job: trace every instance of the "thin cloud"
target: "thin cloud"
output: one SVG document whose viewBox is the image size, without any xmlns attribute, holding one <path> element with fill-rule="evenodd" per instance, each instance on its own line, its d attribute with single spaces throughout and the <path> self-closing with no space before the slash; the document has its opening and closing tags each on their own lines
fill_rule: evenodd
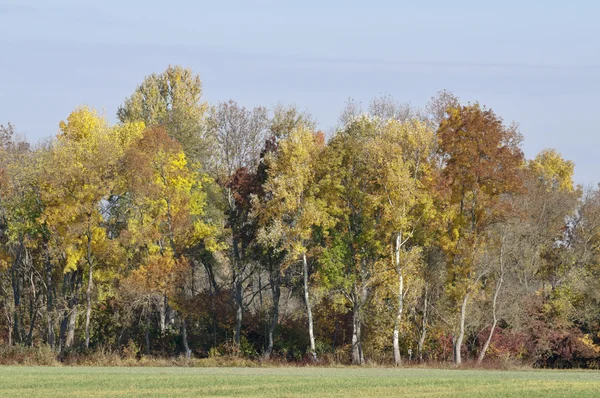
<svg viewBox="0 0 600 398">
<path fill-rule="evenodd" d="M 35 12 L 36 8 L 32 6 L 28 5 L 12 4 L 0 3 L 0 15 L 4 15 L 25 14 L 30 14 Z"/>
</svg>

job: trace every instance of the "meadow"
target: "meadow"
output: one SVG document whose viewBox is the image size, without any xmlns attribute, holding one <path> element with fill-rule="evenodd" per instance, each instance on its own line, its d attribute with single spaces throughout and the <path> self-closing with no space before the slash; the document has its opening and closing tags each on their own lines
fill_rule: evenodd
<svg viewBox="0 0 600 398">
<path fill-rule="evenodd" d="M 9 366 L 0 368 L 0 397 L 193 397 L 204 396 L 275 397 L 309 396 L 314 397 L 403 397 L 503 397 L 507 396 L 530 397 L 598 397 L 600 393 L 600 372 L 588 371 L 563 371 L 541 370 L 507 371 L 436 369 L 342 368 L 297 368 L 293 367 L 277 368 L 191 368 L 61 367 L 31 367 Z"/>
</svg>

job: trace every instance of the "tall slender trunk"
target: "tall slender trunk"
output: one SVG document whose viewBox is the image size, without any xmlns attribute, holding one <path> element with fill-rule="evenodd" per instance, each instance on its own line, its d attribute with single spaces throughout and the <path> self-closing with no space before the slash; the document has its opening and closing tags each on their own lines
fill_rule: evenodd
<svg viewBox="0 0 600 398">
<path fill-rule="evenodd" d="M 58 350 L 61 354 L 66 344 L 66 337 L 68 322 L 68 317 L 70 304 L 70 300 L 68 296 L 68 291 L 71 287 L 72 277 L 73 279 L 73 272 L 67 274 L 63 274 L 62 295 L 62 300 L 58 302 L 59 304 L 60 318 L 59 325 L 58 346 Z"/>
<path fill-rule="evenodd" d="M 233 253 L 233 273 L 234 295 L 234 299 L 236 306 L 235 331 L 234 336 L 234 344 L 239 348 L 241 341 L 241 332 L 243 317 L 243 279 L 241 263 L 241 256 L 238 239 L 234 236 L 232 241 Z"/>
<path fill-rule="evenodd" d="M 454 353 L 454 361 L 455 365 L 461 365 L 462 361 L 461 352 L 462 344 L 464 337 L 465 329 L 465 325 L 466 311 L 469 295 L 469 293 L 466 293 L 463 299 L 460 312 L 460 322 L 458 335 L 455 336 L 453 340 L 454 345 L 453 349 Z"/>
<path fill-rule="evenodd" d="M 89 260 L 89 266 L 88 281 L 86 293 L 86 310 L 85 333 L 85 348 L 88 349 L 90 340 L 90 326 L 92 303 L 93 276 L 93 264 L 91 260 Z"/>
<path fill-rule="evenodd" d="M 231 188 L 228 188 L 227 195 L 229 207 L 229 215 L 232 228 L 233 269 L 232 276 L 233 277 L 234 299 L 236 307 L 235 325 L 234 338 L 234 345 L 239 348 L 241 341 L 241 332 L 243 317 L 243 279 L 242 258 L 242 254 L 240 250 L 240 243 L 237 234 L 236 222 L 237 220 L 235 200 L 232 193 Z"/>
<path fill-rule="evenodd" d="M 402 236 L 401 233 L 397 233 L 395 245 L 395 262 L 398 279 L 397 311 L 394 324 L 393 337 L 393 343 L 394 361 L 396 366 L 400 366 L 402 362 L 400 353 L 399 342 L 399 334 L 403 311 L 404 287 L 403 268 L 400 262 L 400 249 Z"/>
<path fill-rule="evenodd" d="M 69 348 L 74 345 L 77 314 L 77 305 L 75 304 L 70 310 L 68 315 L 67 322 L 67 327 L 65 343 L 65 348 Z"/>
<path fill-rule="evenodd" d="M 313 323 L 312 307 L 311 306 L 309 294 L 308 275 L 308 264 L 307 260 L 306 253 L 303 253 L 303 274 L 304 292 L 304 296 L 305 304 L 307 309 L 308 327 L 309 336 L 310 342 L 310 349 L 313 361 L 317 362 L 317 356 L 315 343 Z"/>
<path fill-rule="evenodd" d="M 481 365 L 482 362 L 489 347 L 492 338 L 496 327 L 497 325 L 497 320 L 495 315 L 494 313 L 494 317 L 492 325 L 490 331 L 486 340 L 479 355 L 477 362 L 477 365 Z"/>
<path fill-rule="evenodd" d="M 425 286 L 423 314 L 422 317 L 420 335 L 417 346 L 418 354 L 419 361 L 423 362 L 423 349 L 427 331 L 428 321 L 427 315 L 428 307 L 428 286 L 426 282 Z"/>
<path fill-rule="evenodd" d="M 492 310 L 493 322 L 490 331 L 486 340 L 483 346 L 477 361 L 477 365 L 481 364 L 485 356 L 488 349 L 494 333 L 498 322 L 497 313 L 497 301 L 500 290 L 503 283 L 504 276 L 503 257 L 503 249 L 504 239 L 500 248 L 500 271 L 499 278 L 496 284 L 492 304 Z"/>
<path fill-rule="evenodd" d="M 151 325 L 150 316 L 150 306 L 148 302 L 148 307 L 146 311 L 146 327 L 145 334 L 146 350 L 146 354 L 150 356 L 150 329 Z"/>
<path fill-rule="evenodd" d="M 16 258 L 13 262 L 13 266 L 11 268 L 11 280 L 13 295 L 14 310 L 12 318 L 13 339 L 14 343 L 20 342 L 20 307 L 21 297 L 20 280 L 20 276 L 16 268 L 17 268 L 20 255 Z"/>
<path fill-rule="evenodd" d="M 355 304 L 353 310 L 353 320 L 352 343 L 352 364 L 362 365 L 364 360 L 362 349 L 361 338 L 361 328 L 360 309 L 358 304 Z"/>
<path fill-rule="evenodd" d="M 241 330 L 243 318 L 243 287 L 240 274 L 235 277 L 235 284 L 234 288 L 235 290 L 234 295 L 236 306 L 235 331 L 234 338 L 234 342 L 237 347 L 239 347 L 241 342 Z"/>
<path fill-rule="evenodd" d="M 30 305 L 30 321 L 29 330 L 27 334 L 26 342 L 27 346 L 31 347 L 33 342 L 33 333 L 35 325 L 35 323 L 37 319 L 37 309 L 35 308 L 35 304 L 33 299 L 32 298 Z"/>
<path fill-rule="evenodd" d="M 12 302 L 10 303 L 4 302 L 3 310 L 7 321 L 7 342 L 9 347 L 13 345 L 13 329 L 12 316 L 13 312 L 12 307 Z"/>
<path fill-rule="evenodd" d="M 13 331 L 12 327 L 9 327 L 8 330 L 8 345 L 9 347 L 13 345 Z"/>
<path fill-rule="evenodd" d="M 44 248 L 46 280 L 46 302 L 47 334 L 47 343 L 53 350 L 55 346 L 54 317 L 53 319 L 54 305 L 53 292 L 52 269 L 52 265 L 48 251 L 48 246 L 47 242 L 44 242 Z"/>
<path fill-rule="evenodd" d="M 368 268 L 366 260 L 362 259 L 360 264 L 361 268 L 361 274 L 360 281 L 354 283 L 352 295 L 353 313 L 353 323 L 352 346 L 352 363 L 362 365 L 364 362 L 364 353 L 362 347 L 362 336 L 361 332 L 362 322 L 362 313 L 364 305 L 367 301 L 369 292 L 368 287 L 365 282 L 368 278 Z"/>
<path fill-rule="evenodd" d="M 273 304 L 272 305 L 272 310 L 268 333 L 268 344 L 265 351 L 264 356 L 265 359 L 269 359 L 271 355 L 273 350 L 274 340 L 274 332 L 276 327 L 278 323 L 279 315 L 279 305 L 281 293 L 281 278 L 278 267 L 270 273 L 270 283 L 271 287 Z"/>
<path fill-rule="evenodd" d="M 166 332 L 166 315 L 167 299 L 166 295 L 163 295 L 158 301 L 159 318 L 160 326 L 161 337 L 164 337 Z"/>
<path fill-rule="evenodd" d="M 186 319 L 182 316 L 182 339 L 184 347 L 186 360 L 191 358 L 191 351 L 189 347 L 188 341 L 187 330 L 187 323 Z"/>
<path fill-rule="evenodd" d="M 209 290 L 211 302 L 211 311 L 210 311 L 212 327 L 212 347 L 210 348 L 215 348 L 217 345 L 217 334 L 216 330 L 217 326 L 216 301 L 216 296 L 218 293 L 218 286 L 215 279 L 214 274 L 212 267 L 212 264 L 206 261 L 202 261 L 209 281 Z"/>
<path fill-rule="evenodd" d="M 92 239 L 92 234 L 88 227 L 87 240 L 87 248 L 86 255 L 88 266 L 88 282 L 86 292 L 86 310 L 85 333 L 85 348 L 88 349 L 90 340 L 90 324 L 91 316 L 92 300 L 93 278 L 93 262 L 91 245 Z"/>
<path fill-rule="evenodd" d="M 64 314 L 63 324 L 61 326 L 61 336 L 64 336 L 64 348 L 69 348 L 74 345 L 76 324 L 79 300 L 79 292 L 81 281 L 81 272 L 78 270 L 65 275 L 65 294 L 70 296 L 67 301 L 67 307 Z"/>
<path fill-rule="evenodd" d="M 66 334 L 68 319 L 68 313 L 69 312 L 66 311 L 62 312 L 62 317 L 60 321 L 59 327 L 58 344 L 58 352 L 61 353 L 65 347 L 66 343 Z"/>
<path fill-rule="evenodd" d="M 29 313 L 30 311 L 30 323 L 26 341 L 28 346 L 32 347 L 33 339 L 33 333 L 38 312 L 37 305 L 37 294 L 33 272 L 30 276 L 30 280 L 32 291 L 30 298 Z"/>
</svg>

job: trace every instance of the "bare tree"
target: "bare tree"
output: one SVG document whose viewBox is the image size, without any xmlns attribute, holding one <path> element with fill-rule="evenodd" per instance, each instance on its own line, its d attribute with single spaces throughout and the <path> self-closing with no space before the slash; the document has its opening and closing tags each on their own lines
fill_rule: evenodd
<svg viewBox="0 0 600 398">
<path fill-rule="evenodd" d="M 437 128 L 445 117 L 446 115 L 446 111 L 450 108 L 457 108 L 460 104 L 458 97 L 449 91 L 443 89 L 430 99 L 424 110 L 426 118 L 432 126 L 433 128 Z"/>
<path fill-rule="evenodd" d="M 388 94 L 384 94 L 380 96 L 373 98 L 369 104 L 368 113 L 373 116 L 376 116 L 384 120 L 393 119 L 402 122 L 406 122 L 415 119 L 419 119 L 420 117 L 418 109 L 414 108 L 410 103 L 401 103 Z"/>
</svg>

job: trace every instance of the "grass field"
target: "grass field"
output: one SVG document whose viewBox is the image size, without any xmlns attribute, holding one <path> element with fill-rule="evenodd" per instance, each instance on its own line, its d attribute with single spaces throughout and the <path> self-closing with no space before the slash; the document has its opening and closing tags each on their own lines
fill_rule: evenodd
<svg viewBox="0 0 600 398">
<path fill-rule="evenodd" d="M 581 371 L 485 371 L 463 370 L 353 368 L 116 368 L 74 367 L 0 367 L 0 396 L 5 397 L 187 397 L 207 396 L 276 397 L 303 396 L 318 397 L 322 396 L 367 397 L 502 397 L 507 396 L 530 397 L 600 397 L 600 373 Z"/>
</svg>

